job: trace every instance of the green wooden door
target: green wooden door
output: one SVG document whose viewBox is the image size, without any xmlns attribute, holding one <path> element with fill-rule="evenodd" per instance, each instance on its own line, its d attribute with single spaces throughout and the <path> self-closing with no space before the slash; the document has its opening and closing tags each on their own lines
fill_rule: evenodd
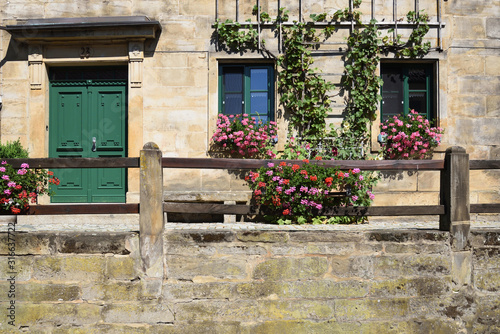
<svg viewBox="0 0 500 334">
<path fill-rule="evenodd" d="M 78 81 L 53 81 L 50 85 L 49 157 L 124 157 L 126 153 L 126 81 L 110 81 L 80 80 Z M 126 170 L 122 168 L 94 168 L 90 169 L 54 169 L 54 173 L 61 180 L 59 186 L 54 187 L 55 194 L 52 198 L 52 202 L 59 203 L 125 202 L 126 184 Z"/>
</svg>

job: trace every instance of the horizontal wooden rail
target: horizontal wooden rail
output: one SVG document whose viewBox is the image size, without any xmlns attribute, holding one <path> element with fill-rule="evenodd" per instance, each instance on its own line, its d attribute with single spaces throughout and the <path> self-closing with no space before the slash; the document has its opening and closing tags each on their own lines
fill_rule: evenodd
<svg viewBox="0 0 500 334">
<path fill-rule="evenodd" d="M 28 214 L 35 215 L 51 215 L 74 214 L 135 214 L 139 213 L 139 203 L 125 203 L 99 204 L 93 203 L 95 204 L 62 204 L 38 205 L 30 206 Z"/>
<path fill-rule="evenodd" d="M 497 204 L 470 204 L 470 213 L 500 213 L 500 203 L 495 203 Z"/>
<path fill-rule="evenodd" d="M 405 170 L 409 171 L 426 170 L 443 170 L 445 161 L 441 160 L 344 160 L 320 160 L 322 161 L 311 160 L 310 163 L 317 164 L 327 167 L 337 167 L 341 169 L 349 169 L 360 168 L 361 170 L 384 171 L 401 171 Z M 265 166 L 269 163 L 279 164 L 282 161 L 289 163 L 302 165 L 303 161 L 294 160 L 273 160 L 251 159 L 200 158 L 172 158 L 164 157 L 162 160 L 162 167 L 167 168 L 211 169 L 256 169 Z"/>
<path fill-rule="evenodd" d="M 104 157 L 102 158 L 38 158 L 16 159 L 3 159 L 8 163 L 15 168 L 20 168 L 22 163 L 28 163 L 31 168 L 140 168 L 139 157 Z M 407 171 L 428 170 L 442 170 L 444 167 L 444 160 L 328 160 L 316 161 L 314 160 L 310 163 L 323 165 L 327 167 L 337 167 L 341 169 L 348 169 L 359 168 L 363 170 L 383 171 L 386 170 L 403 170 Z M 290 163 L 302 165 L 303 161 L 293 160 L 278 160 L 244 159 L 206 158 L 175 158 L 163 157 L 162 162 L 162 168 L 217 169 L 255 169 L 266 165 L 270 162 L 278 164 L 282 161 Z M 470 170 L 489 169 L 500 169 L 500 160 L 470 160 Z"/>
<path fill-rule="evenodd" d="M 477 170 L 496 169 L 500 169 L 500 160 L 470 160 L 469 165 L 470 170 Z"/>
<path fill-rule="evenodd" d="M 20 168 L 21 164 L 26 163 L 32 168 L 139 168 L 140 166 L 138 157 L 104 157 L 102 158 L 40 158 L 18 159 L 4 159 L 8 164 L 15 168 Z"/>
<path fill-rule="evenodd" d="M 424 206 L 395 206 L 361 207 L 336 207 L 324 208 L 317 215 L 334 216 L 402 216 L 425 215 L 440 215 L 445 213 L 444 205 L 426 205 Z M 264 212 L 259 206 L 241 205 L 210 204 L 200 203 L 187 203 L 165 202 L 163 205 L 164 212 L 179 213 L 197 213 L 220 214 L 234 214 L 249 215 L 260 214 Z"/>
</svg>

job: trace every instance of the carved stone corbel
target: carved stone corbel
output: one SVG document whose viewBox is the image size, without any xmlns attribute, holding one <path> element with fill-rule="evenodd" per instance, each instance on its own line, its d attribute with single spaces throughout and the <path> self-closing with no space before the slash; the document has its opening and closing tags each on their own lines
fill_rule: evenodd
<svg viewBox="0 0 500 334">
<path fill-rule="evenodd" d="M 142 85 L 143 61 L 144 57 L 144 43 L 142 42 L 135 41 L 129 43 L 129 65 L 130 87 L 133 88 L 140 88 Z"/>
<path fill-rule="evenodd" d="M 31 90 L 39 90 L 42 88 L 43 66 L 43 49 L 41 45 L 29 45 L 28 50 L 29 54 L 28 55 L 29 77 Z"/>
</svg>

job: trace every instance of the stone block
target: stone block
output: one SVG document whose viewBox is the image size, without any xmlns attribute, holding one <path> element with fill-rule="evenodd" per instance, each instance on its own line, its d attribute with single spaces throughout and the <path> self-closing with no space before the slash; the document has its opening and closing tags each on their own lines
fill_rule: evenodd
<svg viewBox="0 0 500 334">
<path fill-rule="evenodd" d="M 139 277 L 141 274 L 139 261 L 129 256 L 113 256 L 106 258 L 106 276 L 108 279 L 123 280 L 133 280 Z"/>
<path fill-rule="evenodd" d="M 152 303 L 130 304 L 131 303 L 121 304 L 116 303 L 104 305 L 102 309 L 102 315 L 104 322 L 113 323 L 138 323 L 147 324 L 166 323 L 174 321 L 174 314 L 172 310 L 172 306 L 165 302 L 161 303 L 151 302 Z"/>
<path fill-rule="evenodd" d="M 374 281 L 371 283 L 369 288 L 370 292 L 370 297 L 378 298 L 383 297 L 388 298 L 389 296 L 394 297 L 400 297 L 405 296 L 409 297 L 416 296 L 432 296 L 445 295 L 449 293 L 451 289 L 451 277 L 438 278 L 434 277 L 414 277 L 410 278 L 402 278 L 380 281 Z"/>
<path fill-rule="evenodd" d="M 40 255 L 53 253 L 55 247 L 54 236 L 52 235 L 40 233 L 14 233 L 16 234 L 0 233 L 0 255 L 8 255 L 12 252 L 16 255 Z"/>
<path fill-rule="evenodd" d="M 136 324 L 132 325 L 114 324 L 101 324 L 97 325 L 87 325 L 84 327 L 79 326 L 65 325 L 61 326 L 51 329 L 50 334 L 90 334 L 88 333 L 96 334 L 117 334 L 122 333 L 133 334 L 156 333 L 163 333 L 165 332 L 156 332 L 150 331 L 150 327 L 147 325 L 140 325 Z M 36 328 L 32 331 L 38 333 Z M 166 333 L 172 333 L 167 331 Z"/>
<path fill-rule="evenodd" d="M 440 191 L 440 174 L 439 172 L 429 171 L 426 171 L 422 172 L 418 172 L 417 182 L 417 190 L 425 192 L 426 191 L 431 191 L 436 192 Z"/>
<path fill-rule="evenodd" d="M 402 231 L 392 230 L 387 230 L 383 231 L 379 231 L 367 232 L 368 240 L 372 241 L 395 242 L 399 243 L 414 242 L 431 242 L 448 243 L 450 239 L 449 238 L 449 233 L 440 231 L 410 231 L 406 230 Z"/>
<path fill-rule="evenodd" d="M 477 308 L 475 316 L 475 323 L 485 325 L 494 325 L 500 328 L 500 297 L 498 293 L 497 294 L 478 297 L 475 301 L 477 305 Z"/>
<path fill-rule="evenodd" d="M 353 280 L 349 281 L 342 281 L 338 282 L 330 280 L 310 280 L 308 281 L 284 282 L 276 285 L 276 293 L 280 298 L 309 299 L 330 299 L 357 298 L 366 297 L 368 294 L 369 285 L 365 282 Z"/>
<path fill-rule="evenodd" d="M 446 4 L 446 13 L 450 15 L 473 15 L 471 14 L 480 15 L 487 15 L 491 14 L 494 9 L 496 8 L 494 3 L 489 2 L 485 2 L 481 0 L 470 0 L 466 2 L 449 2 Z M 463 17 L 458 17 L 459 20 Z"/>
<path fill-rule="evenodd" d="M 251 242 L 272 243 L 287 243 L 289 239 L 289 236 L 287 232 L 280 232 L 258 231 L 246 231 L 242 232 L 237 232 L 236 237 L 239 241 L 246 242 Z"/>
<path fill-rule="evenodd" d="M 165 258 L 167 270 L 167 276 L 169 279 L 190 280 L 199 277 L 211 277 L 223 279 L 241 279 L 247 276 L 246 260 L 244 258 L 240 259 L 235 257 L 229 257 L 215 258 L 203 256 L 194 257 L 188 256 L 175 256 L 167 255 Z"/>
<path fill-rule="evenodd" d="M 154 334 L 182 334 L 186 333 L 195 334 L 216 333 L 225 334 L 240 333 L 244 333 L 242 330 L 242 326 L 239 322 L 235 321 L 208 321 L 189 322 L 181 321 L 175 321 L 175 326 L 167 324 L 162 324 L 149 326 L 147 333 Z"/>
<path fill-rule="evenodd" d="M 268 252 L 267 249 L 261 246 L 248 245 L 244 244 L 246 245 L 237 245 L 225 247 L 221 247 L 217 249 L 218 254 L 225 255 L 248 256 L 261 255 L 267 255 Z"/>
<path fill-rule="evenodd" d="M 485 246 L 500 246 L 500 232 L 495 229 L 483 229 L 481 230 L 475 230 L 471 231 L 470 238 L 470 242 L 472 247 L 477 248 Z"/>
<path fill-rule="evenodd" d="M 310 244 L 286 245 L 278 244 L 270 247 L 270 252 L 274 255 L 282 256 L 283 255 L 302 255 L 306 254 L 321 255 L 347 255 L 351 254 L 356 251 L 356 245 L 353 243 L 338 243 L 334 244 L 326 243 L 308 243 Z"/>
<path fill-rule="evenodd" d="M 437 317 L 433 318 L 424 318 L 426 319 L 419 318 L 413 319 L 408 322 L 408 327 L 405 333 L 437 333 L 435 334 L 459 333 L 463 332 L 464 328 L 463 324 L 458 320 L 452 320 Z"/>
<path fill-rule="evenodd" d="M 320 257 L 309 257 L 305 258 L 273 258 L 258 264 L 255 267 L 252 275 L 254 279 L 275 280 L 296 280 L 316 278 L 324 276 L 328 269 L 328 262 L 326 258 Z"/>
<path fill-rule="evenodd" d="M 449 101 L 449 108 L 453 110 L 454 114 L 459 115 L 457 116 L 474 117 L 482 116 L 486 115 L 486 102 L 487 96 L 479 95 L 458 95 Z"/>
<path fill-rule="evenodd" d="M 481 269 L 483 270 L 474 270 L 474 274 L 473 278 L 474 282 L 474 287 L 480 291 L 485 292 L 491 292 L 498 293 L 500 290 L 500 269 L 492 270 L 491 269 L 487 270 Z M 498 262 L 498 257 L 497 260 Z"/>
<path fill-rule="evenodd" d="M 368 279 L 373 277 L 373 256 L 353 256 L 345 258 L 344 257 L 335 256 L 331 258 L 331 274 L 335 276 L 344 278 L 349 277 L 355 277 Z"/>
<path fill-rule="evenodd" d="M 8 294 L 14 293 L 16 302 L 29 302 L 33 303 L 48 302 L 72 301 L 80 299 L 80 287 L 76 285 L 35 283 L 21 282 L 16 282 L 12 286 L 7 279 L 6 282 L 0 283 L 0 290 L 7 292 L 3 295 L 0 295 L 0 301 L 7 302 L 12 298 L 8 298 Z"/>
<path fill-rule="evenodd" d="M 385 333 L 392 334 L 405 332 L 390 331 L 391 326 L 387 324 L 380 324 L 372 322 L 368 323 L 341 323 L 333 321 L 313 321 L 308 319 L 306 320 L 281 320 L 277 319 L 255 324 L 248 324 L 245 328 L 248 334 L 252 333 L 263 334 L 263 333 L 270 334 L 295 333 L 301 334 L 312 333 L 333 333 L 337 334 L 374 333 Z M 400 329 L 403 327 L 393 325 L 393 327 Z"/>
<path fill-rule="evenodd" d="M 462 17 L 456 18 L 453 22 L 453 30 L 455 39 L 472 39 L 474 40 L 479 39 L 483 39 L 486 37 L 485 20 L 480 17 L 467 16 L 469 17 Z"/>
<path fill-rule="evenodd" d="M 106 234 L 84 233 L 80 233 L 76 234 L 72 233 L 62 233 L 57 237 L 58 244 L 57 251 L 60 253 L 85 254 L 103 254 L 108 253 L 113 254 L 126 255 L 130 253 L 125 244 L 126 239 L 134 234 L 128 233 L 110 233 Z"/>
<path fill-rule="evenodd" d="M 361 232 L 347 231 L 293 231 L 289 231 L 289 243 L 308 243 L 312 242 L 319 243 L 333 243 L 335 244 L 345 242 L 365 242 L 365 234 Z"/>
<path fill-rule="evenodd" d="M 417 276 L 446 276 L 451 274 L 451 259 L 445 256 L 429 255 L 423 254 L 425 255 L 403 255 L 383 256 L 374 258 L 374 272 L 375 276 L 384 277 Z"/>
<path fill-rule="evenodd" d="M 500 191 L 500 186 L 498 182 L 497 182 L 500 178 L 500 170 L 470 170 L 470 191 Z"/>
<path fill-rule="evenodd" d="M 418 254 L 447 254 L 450 250 L 450 245 L 443 243 L 419 243 L 415 244 L 397 243 L 385 243 L 384 248 L 384 253 L 388 254 L 395 253 Z"/>
<path fill-rule="evenodd" d="M 175 283 L 167 283 L 163 285 L 163 296 L 166 300 L 181 299 L 191 300 L 194 299 L 218 299 L 225 300 L 234 299 L 237 297 L 236 290 L 236 283 L 217 282 L 197 283 L 191 283 L 177 282 Z"/>
<path fill-rule="evenodd" d="M 9 279 L 14 275 L 16 281 L 27 281 L 32 278 L 33 270 L 33 256 L 26 256 L 10 258 L 8 257 L 2 256 L 2 261 L 3 265 L 0 266 L 0 280 L 5 281 Z M 8 262 L 13 261 L 15 262 Z"/>
<path fill-rule="evenodd" d="M 483 57 L 473 56 L 467 56 L 457 55 L 451 54 L 448 60 L 449 71 L 451 75 L 456 75 L 460 76 L 465 75 L 483 75 L 485 72 L 485 60 Z"/>
<path fill-rule="evenodd" d="M 27 134 L 28 131 L 26 119 L 21 117 L 9 117 L 11 118 L 4 117 L 6 118 L 2 118 L 1 128 L 2 134 L 18 136 L 13 140 L 17 140 L 20 134 L 25 135 L 23 134 Z"/>
<path fill-rule="evenodd" d="M 202 186 L 201 191 L 217 191 L 232 190 L 228 186 L 230 185 L 230 181 L 231 177 L 225 170 L 203 170 L 201 175 L 202 179 Z"/>
<path fill-rule="evenodd" d="M 134 281 L 130 282 L 107 282 L 103 284 L 89 284 L 82 287 L 82 299 L 92 302 L 99 301 L 104 301 L 108 303 L 127 301 L 140 303 L 140 301 L 145 299 L 142 294 L 143 290 L 143 284 L 139 281 Z"/>
<path fill-rule="evenodd" d="M 196 231 L 175 231 L 169 232 L 165 234 L 165 242 L 170 243 L 182 244 L 186 246 L 191 244 L 199 244 L 205 246 L 206 244 L 215 243 L 213 244 L 220 243 L 231 242 L 235 240 L 236 233 L 232 231 L 211 231 L 209 230 L 205 231 L 200 230 Z"/>
<path fill-rule="evenodd" d="M 500 19 L 497 17 L 490 17 L 486 18 L 486 35 L 488 38 L 499 39 L 500 37 Z M 498 71 L 497 74 L 498 76 Z"/>
<path fill-rule="evenodd" d="M 296 301 L 262 300 L 256 301 L 250 300 L 242 300 L 238 301 L 195 301 L 188 303 L 180 303 L 176 304 L 176 320 L 185 321 L 195 320 L 226 321 L 238 321 L 247 322 L 259 319 L 263 321 L 279 319 L 287 320 L 308 319 L 319 321 L 333 319 L 335 313 L 333 301 L 325 300 L 302 300 Z"/>
<path fill-rule="evenodd" d="M 391 319 L 408 316 L 409 312 L 409 303 L 407 298 L 394 298 L 392 299 L 341 299 L 335 301 L 335 317 L 338 322 L 350 322 L 368 320 L 376 320 Z"/>
<path fill-rule="evenodd" d="M 473 253 L 473 265 L 475 269 L 500 269 L 500 248 L 494 247 L 496 248 L 474 248 Z"/>
<path fill-rule="evenodd" d="M 33 277 L 39 280 L 61 281 L 63 280 L 80 282 L 81 281 L 100 281 L 104 278 L 105 268 L 105 258 L 102 256 L 80 256 L 58 257 L 51 257 L 43 256 L 41 257 L 36 257 L 33 261 Z"/>
<path fill-rule="evenodd" d="M 375 186 L 373 191 L 376 193 L 382 192 L 393 191 L 404 191 L 402 192 L 411 191 L 417 191 L 417 173 L 409 172 L 384 172 L 380 172 L 381 178 L 377 185 Z"/>
<path fill-rule="evenodd" d="M 184 189 L 183 190 L 187 191 L 192 190 L 199 190 L 201 187 L 201 170 L 186 170 L 170 168 L 164 171 L 164 191 Z"/>
<path fill-rule="evenodd" d="M 481 95 L 497 95 L 500 88 L 500 77 L 496 76 L 492 76 L 485 80 L 485 77 L 480 75 L 471 75 L 469 76 L 463 76 L 458 78 L 459 92 L 461 94 L 466 94 L 470 95 L 474 94 Z"/>
<path fill-rule="evenodd" d="M 500 117 L 500 95 L 490 95 L 486 96 L 486 115 L 489 117 Z M 498 70 L 500 74 L 500 68 Z"/>
<path fill-rule="evenodd" d="M 40 324 L 45 324 L 50 325 L 53 327 L 70 324 L 73 325 L 80 325 L 95 324 L 102 321 L 101 314 L 101 306 L 93 304 L 82 303 L 74 304 L 67 303 L 55 304 L 52 303 L 44 304 L 20 303 L 16 312 L 16 322 L 24 326 L 30 326 Z"/>
<path fill-rule="evenodd" d="M 439 202 L 439 192 L 395 192 L 378 193 L 377 191 L 375 194 L 375 198 L 373 202 L 373 206 L 395 206 L 402 205 L 400 206 L 409 205 L 437 205 Z"/>
<path fill-rule="evenodd" d="M 198 256 L 202 255 L 207 256 L 212 256 L 217 252 L 217 248 L 213 246 L 201 245 L 186 245 L 172 244 L 167 241 L 164 245 L 165 254 L 170 255 L 182 255 L 189 254 L 193 256 Z"/>
<path fill-rule="evenodd" d="M 75 285 L 55 284 L 20 284 L 20 300 L 28 301 L 34 303 L 44 302 L 49 301 L 71 301 L 80 299 L 81 292 L 80 287 Z"/>
<path fill-rule="evenodd" d="M 475 323 L 472 328 L 472 333 L 475 334 L 494 333 L 500 333 L 500 325 L 494 325 L 496 324 L 490 325 L 479 324 Z"/>
</svg>

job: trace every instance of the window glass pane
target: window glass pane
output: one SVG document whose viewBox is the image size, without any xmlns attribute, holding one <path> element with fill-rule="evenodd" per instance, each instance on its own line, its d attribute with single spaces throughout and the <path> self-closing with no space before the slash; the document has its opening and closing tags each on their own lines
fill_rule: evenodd
<svg viewBox="0 0 500 334">
<path fill-rule="evenodd" d="M 427 97 L 425 92 L 410 92 L 409 95 L 409 108 L 414 110 L 421 114 L 426 115 L 427 115 Z"/>
<path fill-rule="evenodd" d="M 243 88 L 243 67 L 228 67 L 224 69 L 223 75 L 224 89 L 225 92 L 242 92 Z"/>
<path fill-rule="evenodd" d="M 426 73 L 425 69 L 421 68 L 409 68 L 408 73 L 408 78 L 409 90 L 426 90 Z"/>
<path fill-rule="evenodd" d="M 383 114 L 382 118 L 383 122 L 394 115 L 403 114 L 403 104 L 401 103 L 403 98 L 402 92 L 383 92 L 382 97 L 383 95 L 382 102 L 382 110 Z"/>
<path fill-rule="evenodd" d="M 268 93 L 266 92 L 257 92 L 251 93 L 251 95 L 250 114 L 258 119 L 259 119 L 257 116 L 258 114 L 261 118 L 268 115 Z"/>
<path fill-rule="evenodd" d="M 254 69 L 250 69 L 250 77 L 251 85 L 250 89 L 253 91 L 258 90 L 267 90 L 268 88 L 268 69 L 264 68 L 263 69 L 253 68 Z"/>
<path fill-rule="evenodd" d="M 240 93 L 228 93 L 230 94 L 225 94 L 224 103 L 224 114 L 232 115 L 239 114 L 243 113 L 243 95 Z"/>
<path fill-rule="evenodd" d="M 397 67 L 386 67 L 382 68 L 383 91 L 402 91 L 403 87 L 403 77 L 401 68 Z"/>
</svg>

